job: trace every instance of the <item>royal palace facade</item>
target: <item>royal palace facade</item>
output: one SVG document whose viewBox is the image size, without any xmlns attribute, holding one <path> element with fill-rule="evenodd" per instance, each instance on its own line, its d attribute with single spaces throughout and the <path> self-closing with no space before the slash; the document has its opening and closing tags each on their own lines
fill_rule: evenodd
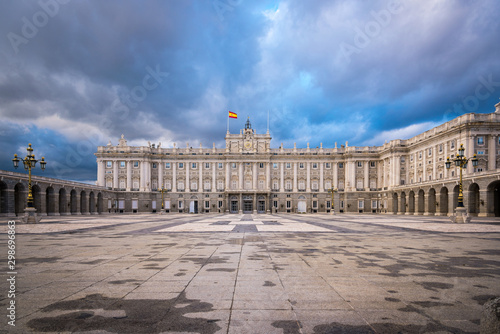
<svg viewBox="0 0 500 334">
<path fill-rule="evenodd" d="M 459 145 L 464 144 L 466 158 L 476 154 L 479 161 L 477 168 L 470 163 L 463 171 L 464 202 L 471 215 L 500 216 L 500 102 L 492 114 L 466 114 L 407 140 L 393 140 L 381 146 L 359 147 L 346 144 L 329 148 L 320 147 L 292 148 L 271 148 L 271 137 L 269 133 L 259 134 L 253 129 L 249 120 L 239 134 L 226 133 L 226 148 L 193 148 L 189 146 L 165 148 L 154 144 L 138 147 L 128 146 L 123 135 L 117 145 L 100 146 L 96 154 L 98 167 L 98 185 L 117 192 L 116 199 L 109 209 L 121 212 L 160 212 L 163 195 L 163 207 L 166 212 L 203 213 L 215 212 L 238 213 L 269 213 L 273 212 L 304 213 L 330 212 L 332 208 L 337 212 L 449 215 L 453 213 L 458 199 L 459 169 L 453 165 L 449 170 L 444 166 L 447 158 L 456 156 Z"/>
</svg>

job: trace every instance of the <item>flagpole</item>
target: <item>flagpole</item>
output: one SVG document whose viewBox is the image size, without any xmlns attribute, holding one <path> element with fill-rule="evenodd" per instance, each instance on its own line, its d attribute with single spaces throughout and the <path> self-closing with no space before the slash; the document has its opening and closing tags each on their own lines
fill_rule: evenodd
<svg viewBox="0 0 500 334">
<path fill-rule="evenodd" d="M 229 115 L 227 118 L 227 133 L 229 133 Z"/>
</svg>

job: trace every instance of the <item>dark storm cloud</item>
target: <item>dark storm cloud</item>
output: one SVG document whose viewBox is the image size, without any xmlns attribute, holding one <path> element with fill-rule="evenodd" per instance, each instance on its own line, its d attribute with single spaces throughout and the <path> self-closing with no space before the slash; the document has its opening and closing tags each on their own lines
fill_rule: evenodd
<svg viewBox="0 0 500 334">
<path fill-rule="evenodd" d="M 282 143 L 304 147 L 308 141 L 312 147 L 349 141 L 351 145 L 380 144 L 390 139 L 407 137 L 467 112 L 491 112 L 500 95 L 499 24 L 495 16 L 500 7 L 496 1 L 403 1 L 234 1 L 218 0 L 186 1 L 0 1 L 0 96 L 1 138 L 6 150 L 1 153 L 2 161 L 10 163 L 11 155 L 33 140 L 48 158 L 60 167 L 53 175 L 66 171 L 64 178 L 95 179 L 95 159 L 92 152 L 111 139 L 115 144 L 122 132 L 133 145 L 162 141 L 163 146 L 191 144 L 223 147 L 228 109 L 239 113 L 239 120 L 231 120 L 231 132 L 238 132 L 249 115 L 258 132 L 266 132 L 269 111 L 274 147 Z"/>
</svg>

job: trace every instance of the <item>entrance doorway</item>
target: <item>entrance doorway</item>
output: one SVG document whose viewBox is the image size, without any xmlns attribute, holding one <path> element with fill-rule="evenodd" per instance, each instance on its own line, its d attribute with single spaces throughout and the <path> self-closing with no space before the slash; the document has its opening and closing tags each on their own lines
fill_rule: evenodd
<svg viewBox="0 0 500 334">
<path fill-rule="evenodd" d="M 238 201 L 236 196 L 232 196 L 230 200 L 230 212 L 233 213 L 238 213 Z"/>
<path fill-rule="evenodd" d="M 257 206 L 258 213 L 264 213 L 266 209 L 265 204 L 265 198 L 263 196 L 259 196 Z"/>
<path fill-rule="evenodd" d="M 306 201 L 304 196 L 299 196 L 299 198 L 297 210 L 300 213 L 306 213 Z"/>
<path fill-rule="evenodd" d="M 243 213 L 252 213 L 253 211 L 253 200 L 252 196 L 244 196 L 243 199 Z"/>
<path fill-rule="evenodd" d="M 193 213 L 197 214 L 198 212 L 198 201 L 196 200 L 192 201 L 190 203 L 189 213 Z"/>
</svg>

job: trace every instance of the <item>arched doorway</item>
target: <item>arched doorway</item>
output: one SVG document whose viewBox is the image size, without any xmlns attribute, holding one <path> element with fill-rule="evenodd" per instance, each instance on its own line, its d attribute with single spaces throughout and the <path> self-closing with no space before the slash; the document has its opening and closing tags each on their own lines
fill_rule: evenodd
<svg viewBox="0 0 500 334">
<path fill-rule="evenodd" d="M 27 193 L 26 195 L 25 186 L 21 183 L 17 183 L 14 188 L 15 211 L 15 216 L 19 216 L 24 214 L 24 210 L 26 207 Z"/>
<path fill-rule="evenodd" d="M 500 181 L 495 181 L 491 183 L 490 183 L 487 188 L 487 212 L 489 216 L 491 216 L 500 217 Z"/>
<path fill-rule="evenodd" d="M 398 210 L 398 197 L 397 193 L 394 193 L 393 196 L 393 213 L 396 214 L 397 214 Z"/>
<path fill-rule="evenodd" d="M 54 195 L 55 197 L 54 190 L 52 187 L 48 187 L 46 190 L 46 211 L 47 215 L 54 215 L 55 213 L 55 200 Z"/>
<path fill-rule="evenodd" d="M 415 195 L 414 191 L 410 191 L 409 196 L 408 210 L 409 214 L 413 215 L 415 212 Z"/>
<path fill-rule="evenodd" d="M 446 187 L 442 187 L 440 191 L 439 207 L 439 211 L 441 215 L 445 215 L 444 216 L 448 214 L 448 190 Z"/>
<path fill-rule="evenodd" d="M 243 213 L 253 213 L 253 196 L 249 195 L 245 195 L 244 197 L 243 195 Z"/>
<path fill-rule="evenodd" d="M 67 211 L 68 206 L 66 194 L 66 190 L 63 188 L 62 187 L 59 191 L 59 211 L 60 215 L 64 215 L 67 214 L 68 210 Z"/>
<path fill-rule="evenodd" d="M 418 214 L 421 215 L 424 213 L 425 209 L 425 197 L 424 199 L 425 194 L 423 189 L 420 189 L 418 193 Z"/>
<path fill-rule="evenodd" d="M 6 183 L 2 181 L 0 181 L 0 214 L 3 216 L 8 214 L 8 188 Z"/>
<path fill-rule="evenodd" d="M 479 214 L 480 210 L 480 193 L 479 191 L 480 189 L 477 183 L 473 183 L 469 186 L 468 199 L 468 208 L 469 214 L 476 216 Z"/>
<path fill-rule="evenodd" d="M 435 215 L 436 211 L 436 192 L 434 188 L 432 188 L 429 190 L 427 203 L 428 205 L 428 211 L 427 211 L 429 215 Z"/>
<path fill-rule="evenodd" d="M 70 193 L 70 214 L 77 214 L 77 193 L 75 189 L 72 189 Z"/>
<path fill-rule="evenodd" d="M 406 202 L 406 196 L 405 192 L 402 192 L 401 195 L 401 203 L 399 213 L 401 214 L 405 214 L 406 210 L 407 203 Z"/>
<path fill-rule="evenodd" d="M 95 196 L 93 192 L 90 192 L 89 197 L 89 213 L 92 214 L 95 212 L 96 205 L 95 200 Z"/>
<path fill-rule="evenodd" d="M 80 196 L 80 212 L 81 214 L 85 214 L 88 212 L 86 211 L 88 206 L 87 203 L 87 198 L 86 193 L 85 191 L 81 191 Z"/>
<path fill-rule="evenodd" d="M 300 195 L 298 199 L 298 207 L 297 211 L 300 213 L 306 213 L 307 207 L 306 203 L 306 199 L 305 196 Z"/>
</svg>

